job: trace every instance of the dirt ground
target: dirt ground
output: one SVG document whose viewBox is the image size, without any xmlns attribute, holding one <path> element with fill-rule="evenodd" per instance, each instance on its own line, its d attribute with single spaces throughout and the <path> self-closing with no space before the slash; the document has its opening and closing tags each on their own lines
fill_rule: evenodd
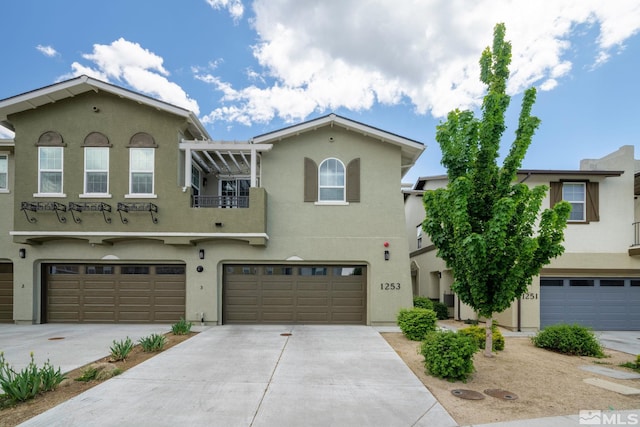
<svg viewBox="0 0 640 427">
<path fill-rule="evenodd" d="M 81 376 L 87 366 L 79 368 L 66 374 L 67 379 L 62 382 L 54 391 L 44 393 L 31 400 L 6 408 L 0 409 L 0 427 L 12 427 L 18 425 L 35 416 L 99 384 L 99 381 L 82 382 L 74 380 Z M 126 361 L 114 362 L 109 362 L 109 356 L 99 360 L 93 363 L 102 363 L 106 362 L 116 366 L 123 372 L 133 367 L 158 354 L 159 353 L 144 353 L 138 344 L 130 353 Z M 197 333 L 193 332 L 188 335 L 174 335 L 171 333 L 165 334 L 167 341 L 164 350 L 188 339 Z"/>
<path fill-rule="evenodd" d="M 418 353 L 420 343 L 408 340 L 400 333 L 381 333 L 384 337 L 415 374 L 457 422 L 461 425 L 477 424 L 561 415 L 578 415 L 580 410 L 600 409 L 609 410 L 640 409 L 640 395 L 626 396 L 585 383 L 584 378 L 598 378 L 640 389 L 640 380 L 617 380 L 580 369 L 581 365 L 597 365 L 630 373 L 634 371 L 618 366 L 623 363 L 635 361 L 635 355 L 605 349 L 606 359 L 563 355 L 535 347 L 527 337 L 505 337 L 505 349 L 492 358 L 486 358 L 481 350 L 473 357 L 476 371 L 466 383 L 450 382 L 425 374 L 424 357 Z M 485 395 L 484 400 L 466 400 L 451 394 L 454 389 L 471 390 L 482 393 L 487 389 L 501 389 L 517 395 L 516 400 L 506 400 Z"/>
</svg>

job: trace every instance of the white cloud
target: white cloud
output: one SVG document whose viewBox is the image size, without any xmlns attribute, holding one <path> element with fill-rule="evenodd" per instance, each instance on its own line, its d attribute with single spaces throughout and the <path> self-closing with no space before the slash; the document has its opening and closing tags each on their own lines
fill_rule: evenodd
<svg viewBox="0 0 640 427">
<path fill-rule="evenodd" d="M 54 57 L 60 54 L 51 46 L 37 45 L 36 48 L 39 51 L 43 54 L 48 57 Z"/>
<path fill-rule="evenodd" d="M 92 53 L 82 55 L 84 59 L 91 62 L 94 66 L 87 66 L 74 61 L 72 65 L 72 72 L 68 75 L 62 76 L 62 79 L 77 76 L 84 74 L 106 81 L 116 80 L 123 81 L 134 90 L 150 95 L 164 101 L 188 109 L 199 115 L 199 105 L 195 100 L 190 98 L 180 86 L 168 80 L 169 73 L 163 66 L 163 58 L 133 42 L 121 38 L 108 45 L 94 44 Z"/>
<path fill-rule="evenodd" d="M 251 21 L 259 38 L 253 52 L 259 66 L 252 69 L 247 78 L 249 85 L 238 89 L 210 74 L 198 76 L 223 94 L 223 106 L 204 117 L 207 122 L 223 121 L 247 124 L 270 121 L 275 117 L 290 121 L 302 120 L 312 113 L 344 107 L 353 110 L 369 109 L 376 103 L 393 104 L 410 101 L 417 112 L 443 118 L 452 108 L 472 108 L 479 105 L 485 87 L 479 81 L 479 57 L 482 50 L 491 43 L 493 27 L 499 22 L 506 23 L 507 39 L 513 43 L 512 74 L 507 88 L 513 95 L 534 84 L 543 90 L 553 90 L 571 73 L 572 65 L 568 57 L 574 39 L 585 26 L 598 30 L 593 64 L 605 63 L 612 53 L 624 49 L 624 42 L 640 30 L 640 4 L 635 0 L 604 2 L 600 0 L 557 0 L 550 2 L 503 0 L 481 0 L 471 3 L 464 0 L 444 0 L 401 2 L 390 0 L 318 0 L 302 2 L 298 0 L 256 0 L 253 5 L 255 16 Z M 206 0 L 214 8 L 229 8 L 240 1 Z"/>
<path fill-rule="evenodd" d="M 212 7 L 217 10 L 223 9 L 227 9 L 230 15 L 236 22 L 241 19 L 244 13 L 244 8 L 243 4 L 241 0 L 206 0 L 207 3 Z"/>
</svg>

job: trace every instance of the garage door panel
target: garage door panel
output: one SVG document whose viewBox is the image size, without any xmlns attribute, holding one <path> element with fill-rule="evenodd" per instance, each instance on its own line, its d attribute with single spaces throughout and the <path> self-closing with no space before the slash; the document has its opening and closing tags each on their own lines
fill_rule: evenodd
<svg viewBox="0 0 640 427">
<path fill-rule="evenodd" d="M 351 323 L 364 324 L 366 320 L 366 267 L 337 268 L 326 266 L 298 266 L 292 265 L 276 266 L 244 265 L 230 266 L 225 264 L 223 283 L 223 323 Z M 356 270 L 361 274 L 349 276 L 340 276 L 341 272 L 351 274 Z M 336 317 L 333 312 L 336 308 L 345 311 Z M 241 299 L 238 291 L 241 285 L 243 290 Z M 253 295 L 256 299 L 248 299 L 249 295 Z"/>
<path fill-rule="evenodd" d="M 540 320 L 542 328 L 557 323 L 575 323 L 598 330 L 640 330 L 640 314 L 638 308 L 640 301 L 640 289 L 630 285 L 633 280 L 625 279 L 553 279 L 541 278 Z M 594 286 L 569 286 L 568 283 L 589 283 Z M 563 285 L 561 286 L 545 286 L 554 283 Z"/>
<path fill-rule="evenodd" d="M 178 274 L 163 274 L 168 271 L 175 272 L 185 271 L 183 265 L 165 265 L 157 267 L 159 274 L 152 274 L 157 266 L 151 265 L 130 266 L 106 265 L 57 265 L 51 264 L 45 268 L 45 280 L 47 304 L 47 322 L 88 322 L 105 323 L 109 322 L 138 323 L 173 323 L 185 316 L 185 276 Z M 73 272 L 77 274 L 60 274 Z M 124 271 L 130 274 L 119 274 Z"/>
</svg>

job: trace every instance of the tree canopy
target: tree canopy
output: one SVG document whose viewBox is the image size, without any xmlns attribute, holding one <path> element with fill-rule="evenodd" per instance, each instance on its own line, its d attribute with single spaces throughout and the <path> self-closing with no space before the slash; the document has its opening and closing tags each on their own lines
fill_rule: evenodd
<svg viewBox="0 0 640 427">
<path fill-rule="evenodd" d="M 478 120 L 472 111 L 455 110 L 449 113 L 446 122 L 437 125 L 436 139 L 442 150 L 442 163 L 447 169 L 448 187 L 425 192 L 423 199 L 426 213 L 423 228 L 438 250 L 438 254 L 453 271 L 454 279 L 452 289 L 460 299 L 490 321 L 493 314 L 505 310 L 528 289 L 534 276 L 553 258 L 563 254 L 564 231 L 571 207 L 566 201 L 541 211 L 541 205 L 548 188 L 542 185 L 531 188 L 522 182 L 517 182 L 517 173 L 541 121 L 530 113 L 537 97 L 533 87 L 525 91 L 515 137 L 501 167 L 498 163 L 500 144 L 506 128 L 505 115 L 510 102 L 506 89 L 511 59 L 511 43 L 505 40 L 505 25 L 500 23 L 494 27 L 493 47 L 484 49 L 480 61 L 480 79 L 488 88 L 481 107 L 482 117 Z"/>
</svg>

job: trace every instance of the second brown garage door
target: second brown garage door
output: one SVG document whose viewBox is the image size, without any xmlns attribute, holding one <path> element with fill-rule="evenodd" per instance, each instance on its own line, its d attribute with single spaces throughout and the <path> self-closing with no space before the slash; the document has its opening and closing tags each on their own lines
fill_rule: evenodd
<svg viewBox="0 0 640 427">
<path fill-rule="evenodd" d="M 239 323 L 252 324 L 267 323 L 328 324 L 366 324 L 366 266 L 320 266 L 224 265 L 223 299 L 223 323 Z"/>
<path fill-rule="evenodd" d="M 67 322 L 112 323 L 174 323 L 185 316 L 185 265 L 135 265 L 73 264 L 50 264 L 44 266 L 43 301 L 43 320 L 54 323 Z"/>
</svg>

